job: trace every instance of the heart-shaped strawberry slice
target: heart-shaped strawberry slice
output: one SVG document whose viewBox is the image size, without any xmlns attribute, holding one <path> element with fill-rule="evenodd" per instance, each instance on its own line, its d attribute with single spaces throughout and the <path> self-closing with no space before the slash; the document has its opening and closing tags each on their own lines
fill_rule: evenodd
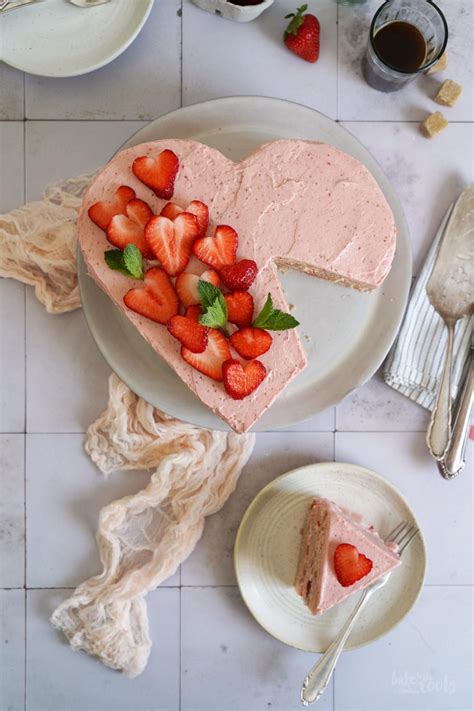
<svg viewBox="0 0 474 711">
<path fill-rule="evenodd" d="M 200 304 L 201 298 L 198 289 L 199 281 L 201 280 L 209 282 L 216 286 L 218 286 L 220 280 L 217 272 L 213 270 L 207 270 L 199 276 L 191 273 L 183 272 L 176 277 L 175 287 L 181 303 L 185 306 Z"/>
<path fill-rule="evenodd" d="M 135 197 L 125 207 L 125 214 L 115 215 L 112 218 L 107 228 L 107 239 L 118 248 L 123 250 L 130 243 L 135 245 L 145 257 L 152 259 L 155 258 L 152 251 L 145 240 L 144 229 L 149 219 L 153 216 L 153 212 L 147 203 Z"/>
<path fill-rule="evenodd" d="M 256 277 L 258 270 L 257 264 L 252 260 L 244 259 L 234 264 L 222 267 L 220 271 L 221 278 L 224 285 L 231 290 L 245 290 L 249 289 Z"/>
<path fill-rule="evenodd" d="M 145 156 L 141 156 L 135 159 L 132 165 L 132 170 L 136 177 L 154 192 L 159 198 L 168 199 L 172 197 L 174 190 L 174 183 L 179 167 L 179 160 L 175 153 L 169 149 L 165 149 L 157 157 Z"/>
<path fill-rule="evenodd" d="M 169 276 L 176 276 L 185 269 L 191 256 L 193 243 L 199 231 L 198 221 L 195 215 L 186 212 L 182 212 L 172 221 L 161 215 L 152 217 L 147 224 L 145 230 L 145 238 L 147 243 Z"/>
<path fill-rule="evenodd" d="M 353 544 L 343 543 L 337 546 L 334 556 L 334 566 L 337 579 L 344 588 L 352 585 L 369 574 L 372 569 L 373 565 L 372 561 L 364 555 L 360 553 Z"/>
<path fill-rule="evenodd" d="M 166 324 L 174 316 L 179 312 L 179 303 L 177 295 L 169 278 L 165 272 L 159 267 L 153 267 L 146 271 L 144 277 L 144 285 L 129 290 L 124 297 L 124 302 L 128 308 L 160 324 Z"/>
<path fill-rule="evenodd" d="M 238 236 L 236 232 L 232 227 L 225 225 L 218 225 L 215 230 L 214 236 L 210 237 L 203 237 L 196 240 L 193 246 L 193 252 L 201 261 L 219 271 L 224 265 L 231 265 L 235 263 L 238 241 Z"/>
<path fill-rule="evenodd" d="M 228 310 L 228 321 L 234 324 L 240 328 L 250 326 L 253 320 L 254 306 L 253 296 L 248 291 L 236 291 L 231 293 L 225 294 L 225 298 Z"/>
<path fill-rule="evenodd" d="M 222 368 L 224 385 L 227 392 L 233 399 L 239 400 L 248 396 L 259 386 L 266 376 L 266 368 L 259 360 L 252 360 L 243 366 L 238 360 L 230 359 L 223 364 Z"/>
<path fill-rule="evenodd" d="M 175 315 L 170 320 L 167 325 L 169 331 L 182 345 L 193 353 L 201 353 L 205 351 L 208 343 L 208 329 L 200 324 L 197 320 L 179 315 Z"/>
<path fill-rule="evenodd" d="M 199 237 L 204 237 L 208 228 L 209 220 L 209 211 L 207 205 L 198 200 L 194 200 L 184 209 L 172 202 L 167 203 L 162 210 L 160 214 L 172 220 L 174 220 L 177 215 L 184 211 L 196 215 L 199 226 Z"/>
<path fill-rule="evenodd" d="M 105 231 L 113 217 L 120 214 L 126 214 L 126 207 L 128 203 L 136 197 L 135 191 L 128 186 L 122 185 L 117 189 L 113 198 L 111 201 L 101 201 L 94 204 L 88 209 L 88 214 L 91 220 L 103 230 Z"/>
</svg>

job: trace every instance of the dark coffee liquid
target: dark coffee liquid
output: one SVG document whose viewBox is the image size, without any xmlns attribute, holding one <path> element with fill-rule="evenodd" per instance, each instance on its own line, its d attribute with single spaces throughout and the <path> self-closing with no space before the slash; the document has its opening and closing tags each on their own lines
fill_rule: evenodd
<svg viewBox="0 0 474 711">
<path fill-rule="evenodd" d="M 378 30 L 373 39 L 373 44 L 381 60 L 390 67 L 401 72 L 410 73 L 416 72 L 424 63 L 427 49 L 425 40 L 421 32 L 413 25 L 406 22 L 396 21 L 387 24 Z"/>
</svg>

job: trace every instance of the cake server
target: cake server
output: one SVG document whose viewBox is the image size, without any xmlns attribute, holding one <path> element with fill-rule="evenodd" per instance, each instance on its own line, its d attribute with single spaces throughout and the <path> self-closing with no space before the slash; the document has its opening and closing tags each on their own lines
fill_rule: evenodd
<svg viewBox="0 0 474 711">
<path fill-rule="evenodd" d="M 438 467 L 442 476 L 447 479 L 453 478 L 465 467 L 465 456 L 469 431 L 471 410 L 474 402 L 474 345 L 471 345 L 471 350 L 470 361 L 458 401 L 457 411 L 455 415 L 452 435 L 450 443 L 442 460 L 438 461 Z"/>
<path fill-rule="evenodd" d="M 390 577 L 391 571 L 369 585 L 362 593 L 360 600 L 333 642 L 309 672 L 303 683 L 301 691 L 301 701 L 304 706 L 314 703 L 319 699 L 325 690 L 330 680 L 342 651 L 360 613 L 374 592 L 384 586 Z M 398 553 L 401 557 L 405 550 L 420 531 L 414 524 L 407 521 L 401 521 L 389 534 L 385 541 L 387 543 L 395 543 L 398 548 Z"/>
<path fill-rule="evenodd" d="M 451 436 L 451 378 L 454 336 L 456 322 L 473 312 L 474 256 L 474 183 L 465 189 L 455 204 L 448 220 L 431 275 L 426 286 L 427 295 L 432 305 L 444 321 L 448 330 L 448 342 L 443 370 L 436 400 L 427 434 L 427 443 L 432 456 L 438 461 L 442 459 L 448 447 Z"/>
</svg>

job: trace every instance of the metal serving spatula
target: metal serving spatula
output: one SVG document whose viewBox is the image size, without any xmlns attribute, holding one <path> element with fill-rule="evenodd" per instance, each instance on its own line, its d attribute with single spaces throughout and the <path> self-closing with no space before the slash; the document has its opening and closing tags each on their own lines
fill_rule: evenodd
<svg viewBox="0 0 474 711">
<path fill-rule="evenodd" d="M 427 442 L 431 453 L 436 460 L 441 460 L 449 444 L 451 436 L 451 378 L 455 324 L 460 319 L 472 313 L 474 302 L 474 183 L 465 189 L 455 204 L 446 227 L 432 272 L 427 284 L 426 289 L 431 304 L 444 320 L 448 330 L 448 343 L 443 371 L 436 401 L 427 435 Z"/>
</svg>

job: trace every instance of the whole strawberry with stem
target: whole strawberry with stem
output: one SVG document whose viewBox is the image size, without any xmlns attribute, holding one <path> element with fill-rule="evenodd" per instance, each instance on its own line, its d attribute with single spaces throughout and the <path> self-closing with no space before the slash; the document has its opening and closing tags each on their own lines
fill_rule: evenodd
<svg viewBox="0 0 474 711">
<path fill-rule="evenodd" d="M 286 16 L 285 19 L 291 19 L 285 31 L 284 40 L 287 47 L 293 52 L 305 60 L 312 63 L 316 62 L 319 58 L 320 44 L 320 23 L 316 16 L 309 14 L 305 14 L 308 6 L 305 4 L 297 9 L 296 13 L 292 13 Z"/>
</svg>

